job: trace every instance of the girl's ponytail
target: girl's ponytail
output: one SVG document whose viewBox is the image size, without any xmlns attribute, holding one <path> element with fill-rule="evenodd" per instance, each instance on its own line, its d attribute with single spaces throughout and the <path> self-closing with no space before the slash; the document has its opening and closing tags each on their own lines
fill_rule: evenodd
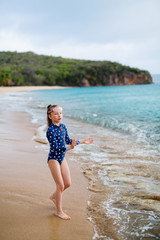
<svg viewBox="0 0 160 240">
<path fill-rule="evenodd" d="M 47 106 L 47 120 L 48 128 L 52 123 L 52 121 L 49 117 L 50 112 L 51 113 L 52 108 L 56 107 L 58 105 L 51 105 L 51 104 Z"/>
</svg>

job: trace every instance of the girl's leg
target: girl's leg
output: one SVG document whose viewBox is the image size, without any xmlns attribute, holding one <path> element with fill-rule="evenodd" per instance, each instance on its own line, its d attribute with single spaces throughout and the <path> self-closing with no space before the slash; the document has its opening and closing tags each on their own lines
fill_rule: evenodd
<svg viewBox="0 0 160 240">
<path fill-rule="evenodd" d="M 64 190 L 68 188 L 69 186 L 70 188 L 71 183 L 71 179 L 70 172 L 67 161 L 65 160 L 67 159 L 64 159 L 61 165 L 61 172 L 63 180 L 64 186 Z"/>
<path fill-rule="evenodd" d="M 64 190 L 64 184 L 61 171 L 61 167 L 59 163 L 57 162 L 59 161 L 54 160 L 50 160 L 48 164 L 50 169 L 57 188 L 55 193 L 54 194 L 55 203 L 57 211 L 57 216 L 63 219 L 70 219 L 70 217 L 63 212 L 62 207 L 62 194 Z"/>
<path fill-rule="evenodd" d="M 68 188 L 69 186 L 70 188 L 71 182 L 70 172 L 67 161 L 65 160 L 67 159 L 64 159 L 61 165 L 61 172 L 63 180 L 64 186 L 64 190 Z M 54 203 L 55 205 L 55 192 L 54 194 L 50 196 L 50 198 Z"/>
</svg>

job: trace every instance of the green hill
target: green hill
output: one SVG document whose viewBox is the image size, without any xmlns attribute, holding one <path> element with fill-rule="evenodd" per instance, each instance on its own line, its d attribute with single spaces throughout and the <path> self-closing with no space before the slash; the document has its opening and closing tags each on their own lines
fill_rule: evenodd
<svg viewBox="0 0 160 240">
<path fill-rule="evenodd" d="M 70 59 L 59 57 L 48 56 L 42 55 L 38 55 L 32 52 L 19 53 L 15 52 L 0 52 L 0 86 L 24 86 L 35 85 L 33 86 L 43 85 L 54 86 L 52 85 L 71 86 L 94 86 L 117 85 L 144 84 L 148 84 L 152 83 L 152 79 L 149 72 L 140 70 L 136 68 L 132 68 L 128 66 L 125 66 L 116 62 L 104 61 L 96 61 L 82 60 Z"/>
</svg>

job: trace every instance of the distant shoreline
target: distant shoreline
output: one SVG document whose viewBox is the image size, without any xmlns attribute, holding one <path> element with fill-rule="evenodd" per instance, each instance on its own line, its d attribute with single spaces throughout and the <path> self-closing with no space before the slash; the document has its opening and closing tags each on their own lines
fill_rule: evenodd
<svg viewBox="0 0 160 240">
<path fill-rule="evenodd" d="M 17 92 L 26 91 L 41 90 L 57 89 L 62 89 L 69 88 L 71 87 L 56 86 L 18 86 L 14 87 L 14 86 L 12 87 L 0 87 L 0 94 L 3 94 L 9 92 Z"/>
</svg>

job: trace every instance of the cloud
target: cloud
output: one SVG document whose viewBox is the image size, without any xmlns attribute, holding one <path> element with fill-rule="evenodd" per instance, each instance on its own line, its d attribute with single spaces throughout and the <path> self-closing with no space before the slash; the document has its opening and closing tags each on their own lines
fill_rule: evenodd
<svg viewBox="0 0 160 240">
<path fill-rule="evenodd" d="M 0 50 L 6 51 L 10 50 L 11 51 L 25 52 L 26 51 L 32 51 L 39 54 L 43 54 L 55 56 L 62 56 L 68 58 L 84 59 L 97 60 L 106 60 L 115 61 L 121 63 L 125 65 L 129 65 L 133 67 L 138 67 L 142 69 L 147 70 L 155 74 L 160 64 L 158 52 L 160 51 L 159 43 L 152 40 L 146 40 L 145 42 L 141 42 L 137 45 L 136 43 L 127 41 L 118 41 L 107 43 L 79 43 L 75 42 L 71 39 L 67 41 L 66 40 L 62 41 L 44 44 L 43 40 L 38 36 L 32 36 L 28 37 L 28 35 L 22 34 L 15 29 L 12 31 L 9 29 L 4 29 L 0 34 Z"/>
<path fill-rule="evenodd" d="M 152 73 L 158 73 L 160 64 L 159 56 L 160 52 L 159 41 L 160 43 L 160 1 L 156 0 L 111 0 L 79 0 L 75 1 L 71 0 L 67 1 L 62 0 L 60 1 L 48 0 L 34 1 L 14 0 L 16 1 L 5 0 L 0 3 L 1 12 L 0 19 L 0 51 L 16 51 L 21 52 L 28 51 L 32 51 L 36 53 L 70 58 L 100 60 L 107 60 L 116 61 L 126 65 L 148 70 Z"/>
<path fill-rule="evenodd" d="M 79 0 L 75 1 L 71 0 L 67 1 L 63 0 L 59 1 L 49 0 L 34 1 L 14 0 L 16 1 L 5 0 L 1 8 L 0 24 L 7 26 L 5 27 L 13 26 L 13 24 L 18 24 L 21 31 L 30 34 L 44 35 L 42 37 L 48 37 L 51 41 L 54 39 L 58 41 L 71 38 L 80 43 L 105 43 L 113 41 L 131 39 L 141 39 L 145 37 L 149 37 L 150 33 L 160 37 L 160 32 L 158 31 L 160 19 L 159 9 L 160 11 L 160 2 L 157 0 L 112 0 L 113 1 L 105 0 Z"/>
<path fill-rule="evenodd" d="M 1 29 L 0 36 L 0 51 L 17 51 L 21 52 L 30 51 L 29 49 L 33 48 L 32 39 L 27 36 L 24 35 L 26 34 L 20 34 L 13 29 Z"/>
</svg>

